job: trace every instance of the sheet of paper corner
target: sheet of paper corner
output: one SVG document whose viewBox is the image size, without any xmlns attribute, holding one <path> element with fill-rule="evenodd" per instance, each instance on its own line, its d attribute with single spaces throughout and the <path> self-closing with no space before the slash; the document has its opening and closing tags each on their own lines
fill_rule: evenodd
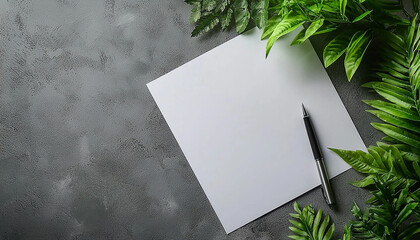
<svg viewBox="0 0 420 240">
<path fill-rule="evenodd" d="M 289 46 L 296 32 L 277 41 L 274 45 L 269 56 L 265 59 L 265 41 L 260 41 L 260 31 L 253 29 L 217 47 L 163 76 L 151 82 L 147 85 L 225 230 L 229 233 L 292 200 L 306 192 L 318 186 L 320 182 L 302 118 L 301 104 L 304 103 L 313 121 L 324 155 L 329 174 L 333 177 L 349 169 L 348 165 L 328 149 L 328 147 L 354 150 L 366 148 L 314 50 L 309 42 L 296 46 Z"/>
</svg>

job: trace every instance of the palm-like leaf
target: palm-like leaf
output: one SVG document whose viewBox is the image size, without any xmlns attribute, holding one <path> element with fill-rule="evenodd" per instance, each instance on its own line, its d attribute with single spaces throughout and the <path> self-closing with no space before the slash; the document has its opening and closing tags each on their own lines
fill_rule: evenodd
<svg viewBox="0 0 420 240">
<path fill-rule="evenodd" d="M 295 201 L 294 206 L 295 213 L 289 214 L 296 220 L 288 220 L 294 225 L 288 228 L 297 235 L 288 236 L 292 239 L 305 240 L 330 240 L 335 230 L 335 225 L 332 223 L 330 223 L 330 219 L 328 215 L 323 217 L 321 209 L 316 213 L 311 205 L 306 206 L 302 209 L 300 209 L 298 204 Z M 343 240 L 347 238 L 347 234 L 345 237 Z"/>
<path fill-rule="evenodd" d="M 384 100 L 368 101 L 364 102 L 378 110 L 367 110 L 385 122 L 385 124 L 374 123 L 373 126 L 387 135 L 386 140 L 395 143 L 400 143 L 408 146 L 416 152 L 420 151 L 420 53 L 419 55 L 420 35 L 419 25 L 414 17 L 410 26 L 404 33 L 399 35 L 389 32 L 382 32 L 386 42 L 386 51 L 383 52 L 383 61 L 380 65 L 378 76 L 383 81 L 377 82 L 371 82 L 363 86 L 371 88 L 384 98 Z"/>
<path fill-rule="evenodd" d="M 345 161 L 356 170 L 362 173 L 369 174 L 385 174 L 390 173 L 394 176 L 413 180 L 420 181 L 420 159 L 417 161 L 413 161 L 412 155 L 404 155 L 402 150 L 410 151 L 413 148 L 407 148 L 403 145 L 390 145 L 382 143 L 378 143 L 378 146 L 370 146 L 368 149 L 368 153 L 361 151 L 351 151 L 335 149 L 330 149 L 336 153 Z M 373 178 L 368 176 L 367 178 L 359 182 L 355 182 L 354 185 L 361 187 L 374 183 Z M 418 154 L 412 153 L 410 154 L 418 156 L 416 155 Z"/>
<path fill-rule="evenodd" d="M 410 192 L 414 182 L 412 181 L 394 177 L 390 174 L 378 175 L 374 179 L 376 190 L 372 192 L 373 196 L 368 202 L 373 206 L 363 213 L 355 202 L 352 208 L 352 212 L 357 221 L 349 221 L 352 224 L 351 235 L 354 240 L 364 239 L 377 240 L 405 240 L 412 239 L 413 236 L 420 231 L 420 225 L 416 222 L 411 223 L 410 227 L 403 229 L 403 223 L 407 221 L 410 217 L 416 213 L 419 202 L 415 200 Z"/>
</svg>

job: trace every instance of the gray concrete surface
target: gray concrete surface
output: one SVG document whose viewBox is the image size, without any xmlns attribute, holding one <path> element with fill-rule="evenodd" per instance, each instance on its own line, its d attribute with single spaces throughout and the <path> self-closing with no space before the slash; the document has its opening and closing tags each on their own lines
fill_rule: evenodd
<svg viewBox="0 0 420 240">
<path fill-rule="evenodd" d="M 210 34 L 200 38 L 190 38 L 193 26 L 188 22 L 190 7 L 180 0 L 0 0 L 0 235 L 0 239 L 285 239 L 289 233 L 288 213 L 292 211 L 292 203 L 287 204 L 227 236 L 224 231 L 167 125 L 148 91 L 145 84 L 235 36 L 234 32 Z M 332 66 L 328 71 L 340 95 L 366 144 L 372 144 L 380 136 L 368 123 L 374 119 L 366 113 L 360 100 L 373 97 L 359 87 L 363 80 L 359 77 L 349 84 L 345 79 L 341 62 Z M 340 208 L 335 212 L 327 209 L 318 188 L 297 199 L 302 205 L 312 203 L 315 208 L 325 208 L 337 225 L 337 232 L 341 234 L 343 224 L 351 218 L 350 207 L 353 201 L 360 203 L 367 199 L 367 192 L 350 186 L 347 182 L 361 178 L 351 169 L 333 180 Z M 318 53 L 324 43 L 321 37 L 312 41 Z"/>
</svg>

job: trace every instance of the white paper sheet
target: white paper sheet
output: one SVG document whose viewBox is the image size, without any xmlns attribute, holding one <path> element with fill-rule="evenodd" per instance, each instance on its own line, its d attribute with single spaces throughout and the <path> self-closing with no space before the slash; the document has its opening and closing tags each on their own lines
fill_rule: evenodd
<svg viewBox="0 0 420 240">
<path fill-rule="evenodd" d="M 303 122 L 301 104 L 304 103 L 312 118 L 324 155 L 330 176 L 336 176 L 350 167 L 327 148 L 358 149 L 366 148 L 315 52 L 309 42 L 299 46 L 289 46 L 294 35 L 281 39 L 274 45 L 268 58 L 265 59 L 265 41 L 260 41 L 260 31 L 252 30 L 227 42 L 148 84 L 148 87 L 227 233 L 232 231 L 282 205 L 319 185 L 320 181 Z"/>
</svg>

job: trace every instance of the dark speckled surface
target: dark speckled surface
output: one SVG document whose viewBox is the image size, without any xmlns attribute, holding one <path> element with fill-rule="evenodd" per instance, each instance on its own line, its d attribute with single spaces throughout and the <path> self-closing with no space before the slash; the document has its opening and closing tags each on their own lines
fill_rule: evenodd
<svg viewBox="0 0 420 240">
<path fill-rule="evenodd" d="M 167 125 L 147 89 L 145 84 L 235 36 L 234 32 L 212 34 L 199 38 L 189 37 L 193 27 L 188 22 L 190 7 L 179 0 L 12 0 L 0 0 L 0 235 L 0 239 L 255 239 L 284 239 L 291 233 L 288 229 L 288 213 L 292 211 L 291 202 L 227 236 L 224 231 Z M 345 79 L 341 63 L 329 67 L 328 72 L 366 144 L 372 144 L 380 136 L 368 123 L 374 119 L 366 113 L 360 100 L 373 97 L 359 87 L 363 80 L 358 76 L 349 84 Z M 360 203 L 367 199 L 367 192 L 350 186 L 347 182 L 361 178 L 352 169 L 332 181 L 340 208 L 335 212 L 327 209 L 319 189 L 314 190 L 297 199 L 302 204 L 312 203 L 316 208 L 325 208 L 337 224 L 338 232 L 351 216 L 349 210 L 353 201 Z M 321 37 L 312 41 L 318 53 L 324 43 Z"/>
</svg>

